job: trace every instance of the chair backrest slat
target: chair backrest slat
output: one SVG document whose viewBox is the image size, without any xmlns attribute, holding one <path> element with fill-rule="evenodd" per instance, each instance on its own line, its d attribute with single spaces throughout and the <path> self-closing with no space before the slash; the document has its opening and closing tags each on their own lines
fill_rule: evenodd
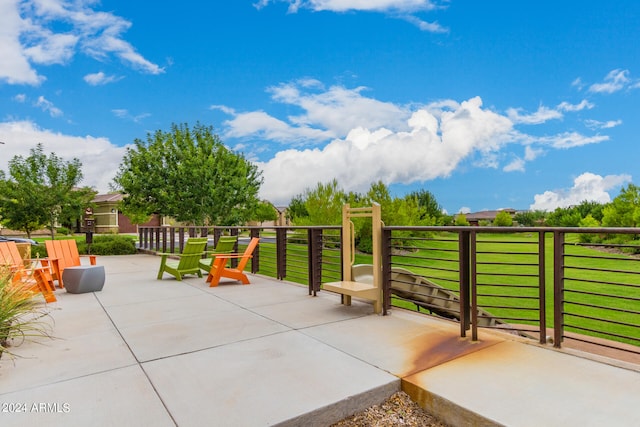
<svg viewBox="0 0 640 427">
<path fill-rule="evenodd" d="M 207 238 L 190 238 L 185 244 L 184 248 L 179 260 L 178 270 L 181 270 L 193 268 L 197 268 L 199 259 L 201 258 L 204 252 L 207 242 Z"/>
<path fill-rule="evenodd" d="M 245 271 L 244 270 L 248 261 L 259 242 L 260 239 L 256 237 L 253 237 L 244 252 L 240 261 L 239 261 L 237 269 L 241 271 Z"/>
</svg>

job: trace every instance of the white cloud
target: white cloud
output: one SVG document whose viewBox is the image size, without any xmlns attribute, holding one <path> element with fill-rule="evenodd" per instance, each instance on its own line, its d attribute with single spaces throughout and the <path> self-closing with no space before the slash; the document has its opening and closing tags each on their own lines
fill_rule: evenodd
<svg viewBox="0 0 640 427">
<path fill-rule="evenodd" d="M 547 145 L 554 147 L 552 148 L 563 149 L 572 148 L 585 145 L 603 142 L 609 140 L 609 136 L 604 135 L 586 136 L 576 132 L 565 132 L 560 134 L 542 138 L 538 138 L 538 142 Z"/>
<path fill-rule="evenodd" d="M 35 65 L 66 64 L 79 51 L 102 61 L 112 54 L 134 68 L 153 74 L 163 73 L 163 69 L 146 59 L 136 51 L 134 47 L 122 38 L 123 33 L 130 27 L 131 23 L 111 13 L 96 11 L 91 8 L 94 1 L 36 0 L 5 0 L 0 3 L 0 55 L 3 59 L 3 65 L 0 69 L 0 79 L 10 84 L 20 84 L 39 85 L 45 78 L 35 69 Z"/>
<path fill-rule="evenodd" d="M 90 186 L 102 193 L 107 192 L 125 153 L 127 147 L 119 147 L 114 145 L 106 138 L 87 136 L 78 136 L 66 135 L 38 127 L 35 123 L 27 121 L 0 122 L 0 140 L 6 143 L 0 147 L 2 151 L 0 158 L 0 169 L 8 171 L 8 161 L 17 155 L 29 156 L 29 150 L 36 147 L 37 143 L 42 143 L 46 154 L 53 152 L 67 162 L 77 157 L 81 162 L 84 178 L 80 185 Z"/>
<path fill-rule="evenodd" d="M 423 31 L 438 33 L 448 32 L 448 30 L 436 22 L 427 22 L 417 17 L 414 13 L 430 11 L 444 7 L 433 1 L 429 0 L 260 0 L 253 4 L 256 8 L 260 9 L 267 6 L 271 3 L 282 2 L 289 4 L 288 13 L 296 13 L 301 9 L 308 9 L 314 11 L 329 11 L 338 13 L 351 11 L 384 13 L 394 17 L 402 19 L 413 24 Z"/>
<path fill-rule="evenodd" d="M 567 102 L 563 102 L 559 104 L 557 108 L 562 111 L 569 112 L 573 112 L 580 111 L 584 109 L 590 109 L 594 108 L 594 104 L 586 100 L 582 100 L 579 104 L 571 104 Z"/>
<path fill-rule="evenodd" d="M 121 77 L 113 76 L 108 76 L 103 72 L 101 71 L 99 72 L 85 75 L 83 78 L 89 85 L 95 86 L 99 85 L 103 85 L 121 80 Z"/>
<path fill-rule="evenodd" d="M 453 100 L 439 100 L 426 105 L 410 104 L 402 106 L 364 96 L 365 87 L 351 89 L 340 86 L 325 88 L 317 80 L 307 79 L 268 88 L 273 100 L 287 105 L 287 110 L 300 110 L 284 118 L 278 118 L 264 111 L 237 112 L 231 107 L 216 105 L 209 107 L 234 116 L 225 123 L 224 139 L 238 138 L 249 158 L 262 159 L 258 163 L 264 174 L 263 197 L 280 204 L 286 204 L 291 197 L 317 184 L 335 178 L 349 191 L 365 191 L 371 183 L 380 180 L 388 184 L 394 183 L 411 184 L 449 176 L 464 162 L 473 167 L 502 169 L 507 172 L 524 171 L 527 164 L 551 149 L 566 149 L 609 140 L 607 135 L 584 135 L 577 132 L 567 132 L 543 137 L 526 134 L 515 128 L 519 125 L 536 125 L 550 119 L 590 107 L 586 100 L 577 104 L 562 103 L 554 110 L 541 106 L 535 114 L 527 115 L 514 108 L 503 114 L 484 108 L 479 96 L 459 103 Z M 266 158 L 264 139 L 290 145 L 289 149 L 279 152 L 273 158 Z M 524 154 L 516 154 L 506 147 L 513 144 L 524 147 Z"/>
<path fill-rule="evenodd" d="M 548 108 L 541 105 L 535 113 L 522 115 L 520 113 L 521 109 L 511 108 L 507 110 L 507 114 L 510 119 L 516 124 L 540 124 L 545 122 L 549 120 L 557 119 L 561 119 L 563 117 L 562 113 L 556 110 Z"/>
<path fill-rule="evenodd" d="M 135 116 L 131 114 L 130 113 L 127 109 L 113 109 L 112 112 L 116 117 L 126 120 L 136 122 L 134 123 L 139 123 L 143 119 L 151 116 L 151 114 L 149 113 L 143 113 Z"/>
<path fill-rule="evenodd" d="M 567 189 L 548 191 L 534 196 L 534 202 L 530 207 L 531 210 L 537 210 L 552 211 L 559 207 L 567 207 L 579 204 L 584 201 L 594 201 L 600 203 L 607 203 L 611 201 L 611 197 L 608 191 L 618 188 L 628 182 L 631 182 L 631 176 L 627 175 L 609 175 L 604 177 L 588 172 L 586 172 L 574 179 L 573 187 Z"/>
<path fill-rule="evenodd" d="M 623 89 L 630 81 L 629 74 L 629 70 L 624 70 L 616 69 L 609 72 L 602 83 L 593 84 L 589 87 L 589 91 L 597 93 L 613 93 Z"/>
<path fill-rule="evenodd" d="M 530 146 L 526 146 L 525 149 L 525 154 L 524 159 L 527 161 L 532 161 L 544 153 L 544 149 L 537 149 Z"/>
<path fill-rule="evenodd" d="M 269 3 L 280 2 L 289 3 L 289 11 L 295 13 L 301 8 L 307 8 L 316 11 L 325 11 L 344 12 L 353 10 L 360 11 L 377 11 L 381 12 L 390 11 L 400 11 L 409 12 L 433 10 L 438 7 L 435 2 L 428 0 L 260 0 L 254 5 L 258 8 L 266 7 Z"/>
<path fill-rule="evenodd" d="M 622 120 L 599 121 L 595 120 L 585 120 L 585 124 L 588 128 L 593 129 L 609 129 L 615 127 L 616 127 L 622 124 Z"/>
<path fill-rule="evenodd" d="M 39 107 L 44 111 L 49 113 L 51 117 L 59 117 L 63 115 L 63 111 L 58 108 L 50 101 L 43 96 L 39 96 L 35 104 L 35 105 Z"/>
<path fill-rule="evenodd" d="M 228 129 L 225 133 L 225 137 L 238 138 L 249 136 L 270 140 L 291 143 L 304 143 L 324 141 L 334 136 L 332 132 L 312 128 L 305 126 L 293 126 L 281 120 L 275 118 L 264 112 L 258 111 L 238 114 L 232 119 L 224 122 Z"/>
<path fill-rule="evenodd" d="M 5 0 L 0 3 L 0 56 L 2 59 L 2 65 L 0 68 L 0 81 L 5 80 L 10 84 L 24 84 L 37 85 L 41 83 L 45 78 L 37 73 L 31 66 L 21 43 L 21 36 L 28 26 L 28 21 L 21 18 L 18 12 L 19 0 Z"/>
<path fill-rule="evenodd" d="M 374 128 L 382 126 L 390 126 L 395 129 L 406 128 L 405 122 L 411 116 L 409 111 L 394 104 L 366 97 L 360 94 L 367 89 L 361 86 L 354 89 L 347 89 L 341 86 L 332 86 L 327 91 L 311 92 L 302 92 L 301 89 L 325 89 L 318 84 L 310 85 L 308 80 L 300 82 L 303 84 L 289 83 L 269 88 L 274 100 L 287 104 L 299 107 L 304 110 L 304 114 L 289 117 L 290 121 L 297 125 L 308 125 L 312 123 L 335 132 L 335 136 L 344 136 L 352 129 L 359 126 Z"/>
<path fill-rule="evenodd" d="M 525 160 L 520 158 L 516 158 L 510 163 L 506 165 L 503 169 L 503 171 L 508 172 L 524 172 L 525 170 Z"/>
<path fill-rule="evenodd" d="M 522 114 L 522 108 L 511 108 L 507 110 L 508 117 L 516 124 L 524 124 L 535 125 L 544 123 L 550 120 L 561 119 L 564 117 L 563 112 L 575 112 L 593 108 L 594 104 L 586 100 L 582 100 L 579 104 L 571 104 L 565 101 L 561 103 L 555 108 L 540 106 L 536 112 L 529 114 Z"/>
<path fill-rule="evenodd" d="M 346 136 L 353 129 L 359 127 L 372 128 L 389 127 L 395 130 L 408 129 L 406 122 L 410 115 L 410 111 L 391 103 L 379 101 L 362 95 L 363 88 L 348 89 L 340 86 L 334 86 L 325 91 L 316 91 L 323 88 L 316 82 L 308 79 L 292 83 L 282 84 L 268 89 L 275 101 L 299 108 L 302 114 L 289 116 L 286 121 L 274 117 L 263 111 L 237 113 L 233 108 L 217 105 L 210 107 L 234 116 L 233 118 L 225 122 L 225 137 L 238 138 L 253 136 L 278 142 L 313 143 Z"/>
<path fill-rule="evenodd" d="M 581 78 L 579 77 L 578 76 L 571 84 L 571 86 L 576 87 L 580 92 L 584 87 L 584 83 L 583 83 Z"/>
<path fill-rule="evenodd" d="M 422 31 L 434 33 L 446 33 L 449 31 L 448 28 L 442 26 L 436 22 L 428 22 L 421 19 L 413 15 L 405 15 L 401 17 L 401 18 L 417 27 Z"/>
<path fill-rule="evenodd" d="M 27 96 L 26 98 L 26 94 L 16 94 L 13 99 L 17 102 L 22 103 L 26 102 Z"/>
<path fill-rule="evenodd" d="M 365 191 L 371 183 L 380 180 L 386 183 L 411 183 L 449 176 L 463 160 L 476 155 L 482 158 L 490 156 L 511 140 L 512 123 L 505 117 L 484 109 L 480 98 L 473 98 L 460 104 L 456 110 L 441 110 L 434 114 L 426 108 L 416 111 L 407 122 L 409 129 L 405 131 L 395 131 L 382 127 L 376 130 L 371 130 L 361 127 L 352 129 L 344 139 L 335 139 L 323 148 L 300 150 L 289 149 L 279 152 L 268 162 L 258 162 L 258 166 L 264 171 L 263 196 L 275 203 L 287 203 L 291 196 L 298 194 L 320 182 L 335 178 L 349 191 Z"/>
</svg>

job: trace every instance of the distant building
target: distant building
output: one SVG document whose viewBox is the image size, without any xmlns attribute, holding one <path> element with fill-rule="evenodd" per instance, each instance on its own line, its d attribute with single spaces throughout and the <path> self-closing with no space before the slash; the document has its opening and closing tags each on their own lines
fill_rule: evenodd
<svg viewBox="0 0 640 427">
<path fill-rule="evenodd" d="M 118 208 L 123 198 L 122 194 L 115 193 L 109 194 L 96 195 L 92 201 L 95 205 L 93 216 L 95 220 L 95 226 L 94 231 L 97 233 L 137 233 L 137 226 L 130 221 L 128 217 L 123 214 Z M 160 217 L 154 214 L 148 222 L 139 225 L 150 226 L 157 226 L 161 225 Z"/>
<path fill-rule="evenodd" d="M 491 225 L 495 219 L 498 213 L 505 211 L 509 213 L 513 217 L 517 212 L 517 210 L 510 208 L 505 208 L 507 209 L 482 211 L 471 213 L 465 214 L 465 216 L 470 225 L 475 226 L 479 226 L 481 222 Z"/>
</svg>

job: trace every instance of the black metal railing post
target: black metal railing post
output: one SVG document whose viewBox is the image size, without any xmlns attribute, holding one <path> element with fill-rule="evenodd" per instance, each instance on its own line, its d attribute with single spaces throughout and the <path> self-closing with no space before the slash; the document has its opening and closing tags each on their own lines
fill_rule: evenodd
<svg viewBox="0 0 640 427">
<path fill-rule="evenodd" d="M 252 274 L 256 274 L 259 270 L 260 260 L 260 244 L 258 244 L 253 253 L 251 260 L 251 270 Z M 260 238 L 260 230 L 251 228 L 250 233 L 250 239 L 256 238 Z"/>
<path fill-rule="evenodd" d="M 470 231 L 460 231 L 458 236 L 459 244 L 459 267 L 460 319 L 460 337 L 466 337 L 466 332 L 470 327 Z"/>
<path fill-rule="evenodd" d="M 471 299 L 470 304 L 472 332 L 472 341 L 478 341 L 478 315 L 477 292 L 477 287 L 478 283 L 477 278 L 477 236 L 475 231 L 472 231 L 469 235 L 469 264 L 470 287 Z"/>
<path fill-rule="evenodd" d="M 539 253 L 538 258 L 538 266 L 539 306 L 539 321 L 540 329 L 539 344 L 546 344 L 546 276 L 546 234 L 544 230 L 538 232 L 539 239 L 538 240 L 538 249 Z"/>
<path fill-rule="evenodd" d="M 182 253 L 185 243 L 185 228 L 183 227 L 178 227 L 178 237 L 179 253 Z"/>
<path fill-rule="evenodd" d="M 310 228 L 308 231 L 308 289 L 309 295 L 317 296 L 317 292 L 320 291 L 320 288 L 322 280 L 322 251 L 323 247 L 322 236 L 322 228 Z"/>
<path fill-rule="evenodd" d="M 387 315 L 388 311 L 391 307 L 391 265 L 392 261 L 391 250 L 391 240 L 392 234 L 390 230 L 383 227 L 382 230 L 381 248 L 382 266 L 382 277 L 383 315 Z"/>
<path fill-rule="evenodd" d="M 564 232 L 556 231 L 554 234 L 554 348 L 560 348 L 564 333 L 563 331 L 564 325 L 564 276 L 563 266 L 564 254 L 564 242 L 565 236 Z"/>
<path fill-rule="evenodd" d="M 276 231 L 276 274 L 278 279 L 281 280 L 285 279 L 287 272 L 286 273 L 287 253 L 286 255 L 287 247 L 287 232 L 286 228 L 277 228 Z"/>
</svg>

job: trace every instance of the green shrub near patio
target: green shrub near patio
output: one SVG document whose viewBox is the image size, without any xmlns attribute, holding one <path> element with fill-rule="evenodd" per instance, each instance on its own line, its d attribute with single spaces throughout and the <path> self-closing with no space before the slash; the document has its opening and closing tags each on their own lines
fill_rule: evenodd
<svg viewBox="0 0 640 427">
<path fill-rule="evenodd" d="M 93 242 L 90 246 L 85 243 L 87 242 L 78 242 L 78 249 L 81 254 L 88 254 L 90 250 L 91 255 L 126 255 L 137 254 L 134 237 L 130 236 L 120 235 L 101 235 L 93 237 Z"/>
<path fill-rule="evenodd" d="M 37 337 L 50 336 L 50 324 L 44 321 L 48 313 L 41 299 L 37 298 L 37 294 L 27 288 L 13 283 L 13 276 L 7 268 L 0 268 L 0 358 L 3 354 L 16 355 L 9 349 Z"/>
</svg>

